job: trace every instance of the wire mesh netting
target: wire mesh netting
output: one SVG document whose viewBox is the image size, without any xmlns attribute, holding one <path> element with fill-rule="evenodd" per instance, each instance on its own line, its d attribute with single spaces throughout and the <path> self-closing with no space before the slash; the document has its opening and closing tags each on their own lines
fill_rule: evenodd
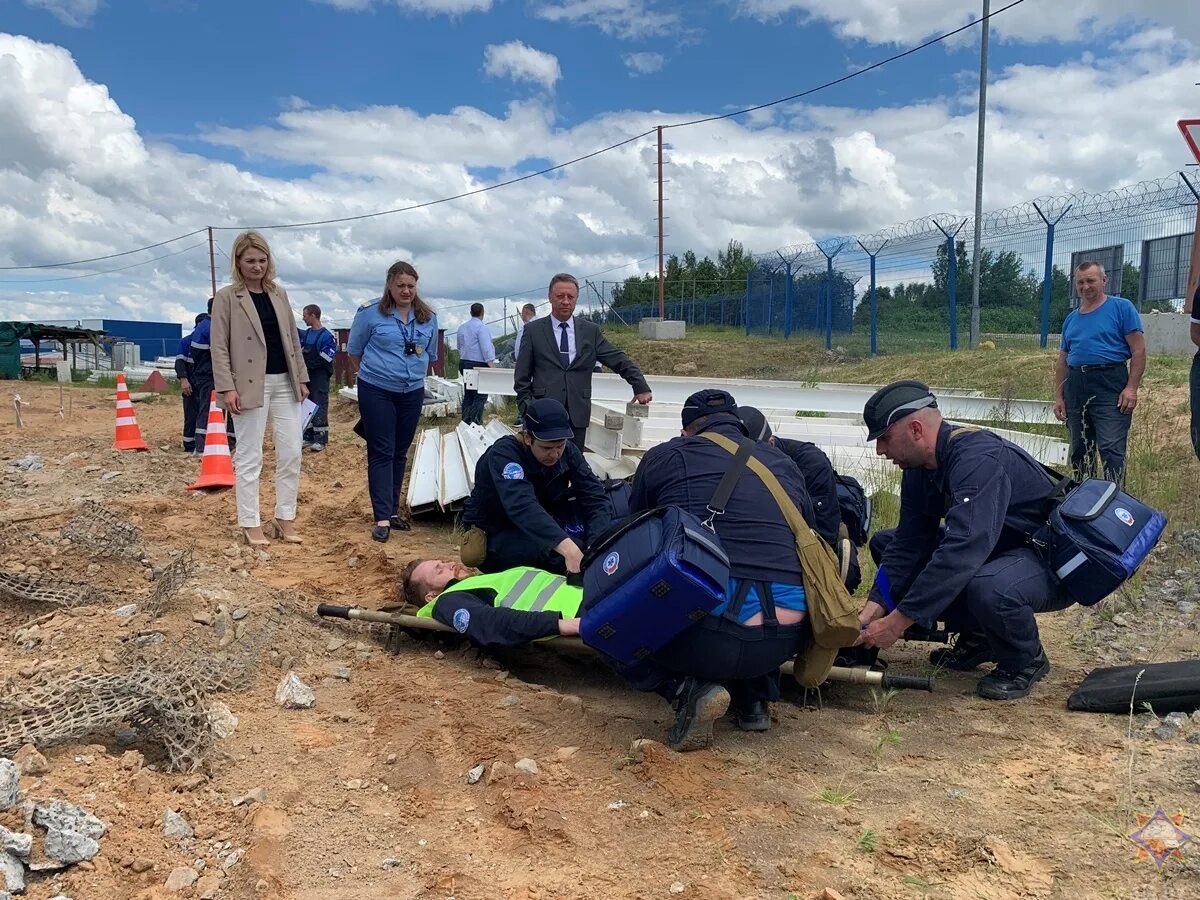
<svg viewBox="0 0 1200 900">
<path fill-rule="evenodd" d="M 75 515 L 62 530 L 63 537 L 81 546 L 95 556 L 140 560 L 145 554 L 139 529 L 116 513 L 95 501 L 85 500 Z"/>
</svg>

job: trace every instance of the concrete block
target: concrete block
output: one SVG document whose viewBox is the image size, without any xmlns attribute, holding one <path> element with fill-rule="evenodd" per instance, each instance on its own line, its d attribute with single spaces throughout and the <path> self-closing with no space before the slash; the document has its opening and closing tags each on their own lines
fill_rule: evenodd
<svg viewBox="0 0 1200 900">
<path fill-rule="evenodd" d="M 1190 357 L 1197 351 L 1190 339 L 1189 315 L 1181 313 L 1173 313 L 1151 312 L 1142 314 L 1147 353 L 1151 355 L 1169 355 Z"/>
<path fill-rule="evenodd" d="M 686 335 L 686 323 L 682 321 L 653 318 L 642 318 L 639 324 L 639 333 L 641 337 L 651 340 L 683 340 Z"/>
<path fill-rule="evenodd" d="M 648 405 L 638 403 L 634 401 L 629 401 L 626 405 L 625 415 L 631 417 L 642 419 L 649 418 L 650 409 Z"/>
<path fill-rule="evenodd" d="M 624 418 L 621 414 L 607 411 L 604 415 L 604 426 L 606 429 L 619 430 L 623 429 Z"/>
</svg>

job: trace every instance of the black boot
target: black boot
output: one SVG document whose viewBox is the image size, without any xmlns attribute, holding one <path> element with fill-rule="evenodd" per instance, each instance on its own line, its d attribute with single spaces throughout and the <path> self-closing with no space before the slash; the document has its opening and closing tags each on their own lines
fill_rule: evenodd
<svg viewBox="0 0 1200 900">
<path fill-rule="evenodd" d="M 977 685 L 977 692 L 982 698 L 998 700 L 1007 700 L 1023 698 L 1029 694 L 1035 682 L 1045 677 L 1050 669 L 1050 663 L 1043 649 L 1039 648 L 1038 654 L 1030 663 L 1020 670 L 1012 671 L 997 666 L 992 672 L 982 678 Z"/>
<path fill-rule="evenodd" d="M 680 752 L 685 752 L 702 748 L 711 744 L 713 736 L 713 723 L 727 711 L 730 701 L 730 696 L 726 689 L 719 684 L 688 678 L 683 683 L 675 703 L 676 713 L 675 721 L 667 735 L 668 746 Z"/>
<path fill-rule="evenodd" d="M 763 732 L 769 730 L 771 721 L 769 704 L 765 701 L 759 700 L 747 703 L 738 708 L 736 714 L 736 723 L 738 728 L 744 731 Z"/>
<path fill-rule="evenodd" d="M 960 634 L 952 648 L 934 650 L 929 656 L 930 662 L 937 667 L 965 672 L 973 670 L 983 663 L 996 661 L 988 641 L 980 634 Z"/>
</svg>

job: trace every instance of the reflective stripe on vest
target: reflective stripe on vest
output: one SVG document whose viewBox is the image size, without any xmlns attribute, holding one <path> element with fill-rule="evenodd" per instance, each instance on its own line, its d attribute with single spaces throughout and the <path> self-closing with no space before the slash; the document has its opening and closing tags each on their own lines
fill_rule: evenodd
<svg viewBox="0 0 1200 900">
<path fill-rule="evenodd" d="M 537 569 L 526 567 L 520 567 L 488 575 L 477 575 L 457 582 L 447 589 L 447 593 L 485 589 L 495 593 L 494 606 L 532 612 L 557 612 L 566 618 L 577 617 L 582 601 L 582 587 L 568 585 L 565 578 Z M 422 607 L 417 614 L 422 617 L 431 618 L 435 601 Z"/>
</svg>

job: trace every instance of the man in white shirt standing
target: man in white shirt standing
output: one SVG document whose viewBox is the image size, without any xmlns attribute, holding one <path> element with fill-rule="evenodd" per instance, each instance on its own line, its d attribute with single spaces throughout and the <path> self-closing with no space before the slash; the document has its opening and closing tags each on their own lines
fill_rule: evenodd
<svg viewBox="0 0 1200 900">
<path fill-rule="evenodd" d="M 489 331 L 483 320 L 484 306 L 480 303 L 473 303 L 470 309 L 471 318 L 459 328 L 456 336 L 460 371 L 482 366 L 493 367 L 496 363 L 496 355 Z M 470 424 L 482 424 L 483 411 L 487 401 L 487 395 L 468 389 L 464 391 L 462 409 L 462 422 Z"/>
<path fill-rule="evenodd" d="M 531 303 L 527 303 L 521 308 L 520 315 L 520 321 L 517 328 L 514 344 L 513 353 L 514 360 L 519 356 L 521 341 L 524 330 L 524 326 L 536 317 L 536 307 Z"/>
</svg>

